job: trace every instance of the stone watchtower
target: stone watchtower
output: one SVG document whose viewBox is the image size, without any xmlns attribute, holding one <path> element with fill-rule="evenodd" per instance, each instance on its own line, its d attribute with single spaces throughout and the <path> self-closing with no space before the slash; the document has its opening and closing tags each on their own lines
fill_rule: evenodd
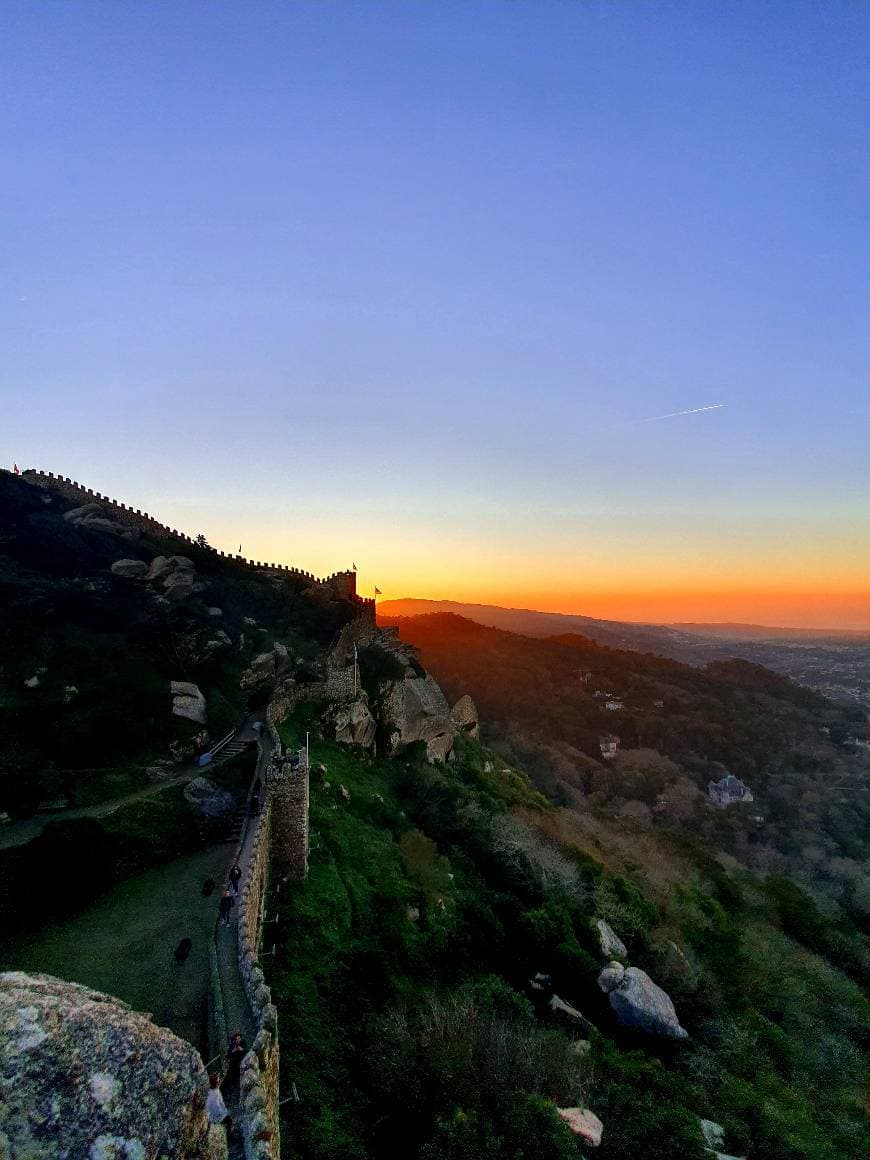
<svg viewBox="0 0 870 1160">
<path fill-rule="evenodd" d="M 305 879 L 307 871 L 309 840 L 308 816 L 309 808 L 309 772 L 306 754 L 304 750 L 273 757 L 268 776 L 268 789 L 271 805 L 271 840 L 273 864 L 276 875 L 286 880 L 301 881 Z"/>
</svg>

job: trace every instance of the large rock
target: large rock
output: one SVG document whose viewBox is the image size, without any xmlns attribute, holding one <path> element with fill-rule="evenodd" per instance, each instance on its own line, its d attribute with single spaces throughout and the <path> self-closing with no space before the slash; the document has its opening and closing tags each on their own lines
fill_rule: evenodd
<svg viewBox="0 0 870 1160">
<path fill-rule="evenodd" d="M 594 922 L 598 932 L 599 943 L 602 955 L 607 959 L 627 957 L 627 949 L 607 922 L 602 919 L 598 919 Z"/>
<path fill-rule="evenodd" d="M 725 1137 L 725 1129 L 719 1124 L 711 1120 L 701 1119 L 700 1124 L 707 1149 L 719 1160 L 746 1160 L 746 1158 L 729 1155 L 720 1150 L 724 1147 Z"/>
<path fill-rule="evenodd" d="M 164 581 L 164 593 L 167 599 L 173 602 L 179 602 L 192 594 L 194 587 L 194 575 L 192 571 L 185 569 L 176 569 L 168 575 Z"/>
<path fill-rule="evenodd" d="M 574 1108 L 557 1108 L 557 1113 L 574 1134 L 578 1136 L 591 1146 L 596 1148 L 601 1144 L 604 1124 L 590 1109 Z"/>
<path fill-rule="evenodd" d="M 111 520 L 95 515 L 84 518 L 75 522 L 76 526 L 93 530 L 106 531 L 114 533 L 118 533 L 122 530 L 119 526 Z"/>
<path fill-rule="evenodd" d="M 205 651 L 206 655 L 210 655 L 216 652 L 224 650 L 232 646 L 232 641 L 228 634 L 221 628 L 216 633 L 207 640 L 205 646 Z"/>
<path fill-rule="evenodd" d="M 70 510 L 63 515 L 64 520 L 71 523 L 76 524 L 90 517 L 104 515 L 103 510 L 100 504 L 92 502 Z"/>
<path fill-rule="evenodd" d="M 465 693 L 456 703 L 451 711 L 451 719 L 457 730 L 476 740 L 480 737 L 479 721 L 476 706 L 471 696 Z"/>
<path fill-rule="evenodd" d="M 376 732 L 376 722 L 369 709 L 367 696 L 363 693 L 354 701 L 334 705 L 327 711 L 326 720 L 334 728 L 336 741 L 343 744 L 358 745 L 369 750 L 374 747 Z"/>
<path fill-rule="evenodd" d="M 583 1016 L 581 1012 L 563 1000 L 558 995 L 554 994 L 550 998 L 548 1006 L 554 1016 L 570 1023 L 587 1026 L 591 1026 L 590 1022 Z"/>
<path fill-rule="evenodd" d="M 145 576 L 148 567 L 143 561 L 134 559 L 121 559 L 114 562 L 111 566 L 111 572 L 115 575 L 124 578 L 140 578 Z"/>
<path fill-rule="evenodd" d="M 231 794 L 221 789 L 208 779 L 204 777 L 197 777 L 190 781 L 184 788 L 184 797 L 201 815 L 209 817 L 220 817 L 231 813 L 235 807 L 235 801 Z"/>
<path fill-rule="evenodd" d="M 440 687 L 430 675 L 424 677 L 390 682 L 383 706 L 383 714 L 389 737 L 391 754 L 397 752 L 406 745 L 419 741 L 425 742 L 428 761 L 444 761 L 452 750 L 455 728 L 451 720 L 449 706 Z"/>
<path fill-rule="evenodd" d="M 276 674 L 281 674 L 287 670 L 289 663 L 289 656 L 286 646 L 279 642 L 273 644 L 274 667 Z"/>
<path fill-rule="evenodd" d="M 192 1046 L 110 996 L 46 975 L 9 972 L 0 974 L 0 1156 L 18 1160 L 56 1160 L 61 1157 L 106 1160 L 143 1160 L 169 1156 L 182 1160 L 223 1160 L 226 1156 L 225 1132 L 209 1125 L 205 1111 L 207 1079 L 200 1057 Z"/>
<path fill-rule="evenodd" d="M 146 580 L 153 581 L 165 579 L 171 572 L 175 570 L 176 564 L 169 558 L 161 555 L 154 558 L 149 566 L 145 576 Z"/>
<path fill-rule="evenodd" d="M 169 686 L 173 698 L 172 713 L 177 716 L 183 717 L 199 724 L 206 724 L 206 699 L 195 683 L 172 681 Z"/>
<path fill-rule="evenodd" d="M 276 655 L 273 650 L 259 654 L 253 659 L 248 669 L 243 672 L 240 679 L 240 688 L 247 689 L 274 679 L 276 673 Z"/>
<path fill-rule="evenodd" d="M 665 991 L 656 985 L 644 971 L 634 967 L 624 968 L 619 962 L 611 962 L 603 969 L 598 978 L 598 985 L 609 997 L 610 1004 L 619 1022 L 629 1028 L 674 1039 L 685 1039 L 689 1035 L 680 1024 L 672 1001 Z"/>
</svg>

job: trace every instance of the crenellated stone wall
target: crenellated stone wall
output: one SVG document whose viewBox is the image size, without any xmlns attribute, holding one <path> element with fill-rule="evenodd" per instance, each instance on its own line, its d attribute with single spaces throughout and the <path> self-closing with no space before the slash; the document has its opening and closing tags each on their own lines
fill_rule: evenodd
<svg viewBox="0 0 870 1160">
<path fill-rule="evenodd" d="M 277 1012 L 259 960 L 264 908 L 271 856 L 272 798 L 268 797 L 259 816 L 248 863 L 240 889 L 238 937 L 239 972 L 254 1019 L 256 1033 L 251 1049 L 242 1061 L 240 1077 L 241 1122 L 246 1156 L 249 1160 L 277 1160 L 280 1155 L 279 1128 L 279 1053 Z"/>
<path fill-rule="evenodd" d="M 159 538 L 173 538 L 187 545 L 196 546 L 195 538 L 162 523 L 149 514 L 93 490 L 69 478 L 36 469 L 28 469 L 22 473 L 22 478 L 35 485 L 49 489 L 80 505 L 96 502 L 109 509 L 114 521 Z M 359 606 L 360 610 L 374 622 L 375 604 L 374 599 L 359 597 L 356 593 L 356 575 L 354 571 L 336 572 L 321 579 L 310 572 L 284 564 L 263 562 L 224 552 L 207 545 L 201 549 L 212 552 L 217 556 L 280 578 L 292 576 L 310 581 L 312 585 L 328 588 L 337 596 Z"/>
</svg>

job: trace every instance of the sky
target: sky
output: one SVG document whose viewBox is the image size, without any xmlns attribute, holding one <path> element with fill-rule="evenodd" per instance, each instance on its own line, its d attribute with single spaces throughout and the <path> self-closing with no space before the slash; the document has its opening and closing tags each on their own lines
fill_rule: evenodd
<svg viewBox="0 0 870 1160">
<path fill-rule="evenodd" d="M 356 562 L 363 594 L 444 598 L 638 620 L 704 620 L 870 629 L 870 300 L 869 7 L 855 0 L 680 3 L 582 0 L 296 1 L 241 4 L 5 2 L 0 17 L 0 463 L 60 472 L 232 551 L 325 574 Z"/>
</svg>

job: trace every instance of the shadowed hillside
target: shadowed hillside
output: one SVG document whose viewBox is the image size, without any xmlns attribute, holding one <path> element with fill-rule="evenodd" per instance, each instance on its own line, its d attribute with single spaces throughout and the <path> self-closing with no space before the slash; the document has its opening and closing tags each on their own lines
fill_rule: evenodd
<svg viewBox="0 0 870 1160">
<path fill-rule="evenodd" d="M 742 660 L 713 662 L 702 670 L 654 655 L 608 649 L 575 634 L 538 640 L 489 628 L 449 613 L 392 620 L 449 693 L 467 689 L 478 703 L 487 736 L 509 756 L 523 761 L 541 788 L 557 802 L 599 809 L 607 818 L 627 814 L 651 833 L 670 827 L 688 831 L 758 870 L 788 869 L 851 905 L 860 921 L 866 921 L 870 900 L 859 865 L 870 855 L 870 761 L 852 742 L 861 716 L 761 667 Z M 730 773 L 747 783 L 755 800 L 723 811 L 711 808 L 707 786 Z M 659 753 L 663 769 L 630 772 L 631 753 Z M 619 737 L 615 760 L 602 757 L 602 737 Z"/>
</svg>

